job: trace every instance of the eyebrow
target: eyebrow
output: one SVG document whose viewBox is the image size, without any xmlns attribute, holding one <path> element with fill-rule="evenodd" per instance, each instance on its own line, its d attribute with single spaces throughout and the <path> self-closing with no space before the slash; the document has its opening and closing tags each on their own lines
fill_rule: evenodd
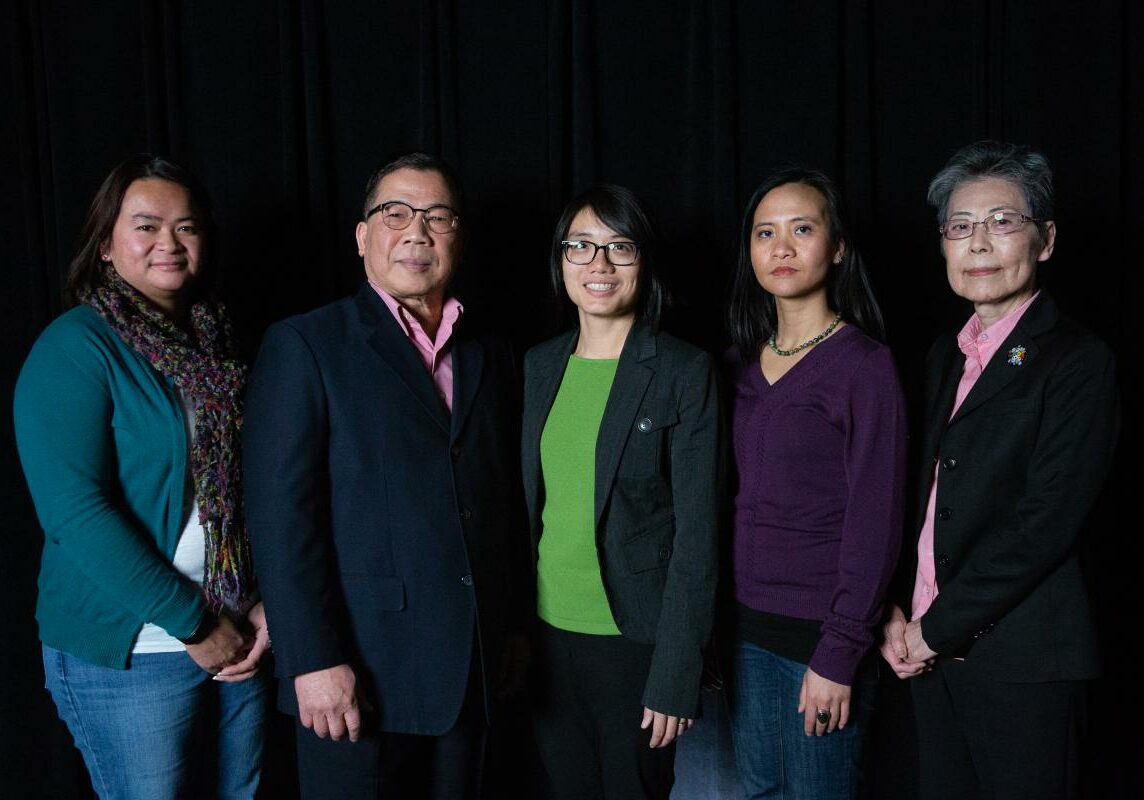
<svg viewBox="0 0 1144 800">
<path fill-rule="evenodd" d="M 818 217 L 810 216 L 796 216 L 785 219 L 786 221 L 795 222 L 801 222 L 805 221 L 814 222 L 818 222 L 822 221 Z M 766 219 L 755 224 L 755 228 L 764 225 L 771 225 L 776 224 L 772 221 Z"/>
<path fill-rule="evenodd" d="M 592 232 L 580 231 L 570 231 L 567 236 L 578 238 L 595 236 L 596 234 Z M 618 233 L 611 237 L 613 240 L 630 241 L 631 237 Z M 607 238 L 603 236 L 600 238 Z"/>
<path fill-rule="evenodd" d="M 999 212 L 1009 210 L 1017 211 L 1017 207 L 1009 204 L 1003 204 L 989 209 L 986 213 L 989 215 Z M 973 216 L 972 212 L 968 211 L 958 211 L 956 212 L 951 212 L 949 217 L 960 216 Z M 1017 212 L 1023 214 L 1024 212 Z"/>
<path fill-rule="evenodd" d="M 131 219 L 137 219 L 159 221 L 164 220 L 161 216 L 140 212 L 138 212 L 131 215 Z M 180 217 L 174 220 L 174 222 L 180 222 L 198 219 L 193 215 L 187 215 L 189 216 Z"/>
</svg>

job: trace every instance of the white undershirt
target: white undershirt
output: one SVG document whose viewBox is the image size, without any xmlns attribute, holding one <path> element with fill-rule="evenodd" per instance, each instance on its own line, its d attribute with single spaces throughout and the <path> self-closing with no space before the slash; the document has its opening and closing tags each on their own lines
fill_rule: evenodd
<svg viewBox="0 0 1144 800">
<path fill-rule="evenodd" d="M 196 585 L 201 587 L 204 576 L 204 557 L 205 547 L 204 530 L 200 522 L 193 483 L 188 463 L 186 497 L 184 516 L 186 523 L 180 536 L 172 562 L 175 569 Z M 184 651 L 186 646 L 158 626 L 149 622 L 144 625 L 136 639 L 131 653 L 160 653 Z M 194 430 L 194 408 L 192 402 L 176 387 L 175 391 L 183 406 L 188 435 L 188 445 L 193 442 Z"/>
</svg>

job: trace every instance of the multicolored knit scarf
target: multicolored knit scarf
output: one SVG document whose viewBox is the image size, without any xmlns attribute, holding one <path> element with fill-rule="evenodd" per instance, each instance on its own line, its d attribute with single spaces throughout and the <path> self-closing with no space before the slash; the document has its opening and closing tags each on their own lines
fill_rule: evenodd
<svg viewBox="0 0 1144 800">
<path fill-rule="evenodd" d="M 160 374 L 172 380 L 195 407 L 194 432 L 190 464 L 200 521 L 205 533 L 204 590 L 213 612 L 223 607 L 242 615 L 248 610 L 254 582 L 250 546 L 242 513 L 240 447 L 242 399 L 247 367 L 234 357 L 230 320 L 222 303 L 212 299 L 194 303 L 190 313 L 191 333 L 180 329 L 107 265 L 99 285 L 85 299 L 126 344 L 142 354 Z"/>
</svg>

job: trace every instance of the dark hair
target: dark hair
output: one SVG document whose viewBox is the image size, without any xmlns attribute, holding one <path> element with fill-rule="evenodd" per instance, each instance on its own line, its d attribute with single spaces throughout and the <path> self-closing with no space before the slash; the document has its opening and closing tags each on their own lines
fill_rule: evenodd
<svg viewBox="0 0 1144 800">
<path fill-rule="evenodd" d="M 127 190 L 137 180 L 155 178 L 178 184 L 187 190 L 202 236 L 201 265 L 191 290 L 197 295 L 208 293 L 213 281 L 213 265 L 217 255 L 217 236 L 209 198 L 202 184 L 182 165 L 167 157 L 148 154 L 138 154 L 123 161 L 112 169 L 94 196 L 81 231 L 77 253 L 71 262 L 64 289 L 64 304 L 68 307 L 83 302 L 100 283 L 105 264 L 101 258 L 104 247 L 110 240 Z"/>
<path fill-rule="evenodd" d="M 374 204 L 374 198 L 380 183 L 387 175 L 402 169 L 411 169 L 417 171 L 438 173 L 445 183 L 451 197 L 452 208 L 463 221 L 464 213 L 464 192 L 459 176 L 447 162 L 438 157 L 420 152 L 414 152 L 395 157 L 374 170 L 367 181 L 362 213 L 364 217 Z"/>
<path fill-rule="evenodd" d="M 948 208 L 951 195 L 962 183 L 988 178 L 996 178 L 1010 182 L 1020 189 L 1028 206 L 1028 214 L 1033 218 L 1042 242 L 1046 241 L 1048 233 L 1046 222 L 1052 220 L 1054 215 L 1054 192 L 1051 168 L 1046 157 L 1026 146 L 989 140 L 984 140 L 963 147 L 955 153 L 933 179 L 928 187 L 927 200 L 937 211 L 939 225 L 946 222 L 949 212 Z"/>
<path fill-rule="evenodd" d="M 776 331 L 777 315 L 774 297 L 760 285 L 752 265 L 751 254 L 754 214 L 765 196 L 772 190 L 788 184 L 803 184 L 816 190 L 824 199 L 826 219 L 832 244 L 844 242 L 845 246 L 841 264 L 830 266 L 827 278 L 827 300 L 831 309 L 841 314 L 843 319 L 881 342 L 885 337 L 883 318 L 872 289 L 863 259 L 847 233 L 844 223 L 844 208 L 840 191 L 833 181 L 823 173 L 800 167 L 789 167 L 772 174 L 754 191 L 747 205 L 742 222 L 739 258 L 733 277 L 729 314 L 729 334 L 745 358 L 756 358 L 764 342 Z"/>
<path fill-rule="evenodd" d="M 555 295 L 566 313 L 570 313 L 571 303 L 564 288 L 563 269 L 563 249 L 560 243 L 565 240 L 576 215 L 586 208 L 590 208 L 605 225 L 623 236 L 631 238 L 639 247 L 639 289 L 635 309 L 637 318 L 653 330 L 658 329 L 662 313 L 669 304 L 669 295 L 658 274 L 660 244 L 652 218 L 638 197 L 630 189 L 610 184 L 598 184 L 578 195 L 567 204 L 556 225 L 550 252 L 550 277 Z"/>
</svg>

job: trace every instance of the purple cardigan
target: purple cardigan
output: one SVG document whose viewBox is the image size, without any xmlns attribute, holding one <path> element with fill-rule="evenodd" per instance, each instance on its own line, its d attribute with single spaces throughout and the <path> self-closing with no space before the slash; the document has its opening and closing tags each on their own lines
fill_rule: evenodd
<svg viewBox="0 0 1144 800">
<path fill-rule="evenodd" d="M 817 346 L 772 386 L 763 378 L 757 358 L 745 364 L 735 355 L 731 356 L 734 387 L 734 449 L 738 478 L 734 510 L 734 571 L 736 600 L 751 608 L 785 616 L 822 621 L 822 637 L 808 665 L 818 674 L 840 684 L 851 685 L 858 664 L 874 640 L 874 629 L 881 620 L 883 598 L 900 549 L 907 422 L 904 401 L 889 349 L 848 325 Z"/>
</svg>

